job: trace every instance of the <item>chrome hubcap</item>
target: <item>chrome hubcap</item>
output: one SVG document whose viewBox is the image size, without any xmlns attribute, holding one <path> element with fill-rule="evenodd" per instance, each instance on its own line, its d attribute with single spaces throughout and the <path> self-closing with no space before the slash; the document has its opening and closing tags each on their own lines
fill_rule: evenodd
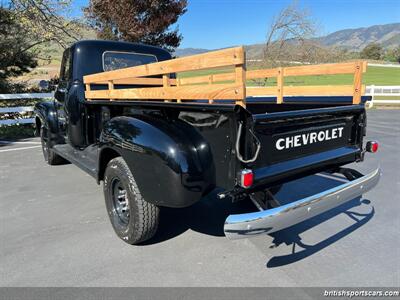
<svg viewBox="0 0 400 300">
<path fill-rule="evenodd" d="M 129 202 L 126 189 L 124 187 L 119 179 L 114 179 L 113 184 L 113 202 L 114 210 L 120 221 L 123 225 L 127 225 L 129 223 L 130 215 L 130 211 Z"/>
</svg>

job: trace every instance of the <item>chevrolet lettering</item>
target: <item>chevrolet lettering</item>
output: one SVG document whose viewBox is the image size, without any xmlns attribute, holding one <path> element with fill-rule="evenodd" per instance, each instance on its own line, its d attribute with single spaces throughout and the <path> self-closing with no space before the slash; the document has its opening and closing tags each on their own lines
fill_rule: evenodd
<svg viewBox="0 0 400 300">
<path fill-rule="evenodd" d="M 301 134 L 278 139 L 276 142 L 276 148 L 279 150 L 302 146 L 319 142 L 322 142 L 334 139 L 341 138 L 342 136 L 344 127 L 335 128 L 323 130 L 320 131 Z"/>
</svg>

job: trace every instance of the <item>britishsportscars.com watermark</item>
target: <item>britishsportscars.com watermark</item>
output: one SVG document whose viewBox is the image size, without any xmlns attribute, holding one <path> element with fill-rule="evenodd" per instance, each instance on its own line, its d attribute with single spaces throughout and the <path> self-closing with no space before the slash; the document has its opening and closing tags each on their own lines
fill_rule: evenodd
<svg viewBox="0 0 400 300">
<path fill-rule="evenodd" d="M 325 290 L 323 294 L 326 297 L 347 297 L 351 298 L 356 297 L 399 297 L 400 293 L 400 290 L 347 290 L 341 289 L 343 290 Z"/>
<path fill-rule="evenodd" d="M 230 300 L 241 300 L 245 299 L 258 300 L 277 300 L 288 299 L 315 300 L 324 299 L 324 294 L 328 300 L 330 296 L 336 299 L 341 299 L 382 298 L 397 299 L 399 294 L 399 289 L 396 287 L 358 287 L 356 288 L 346 287 L 250 287 L 141 287 L 32 287 L 0 287 L 0 300 L 30 300 L 34 299 L 47 300 L 53 300 L 60 299 L 65 300 L 88 299 L 105 299 L 122 300 L 131 299 L 174 300 L 178 299 L 185 300 L 202 300 L 207 299 Z"/>
</svg>

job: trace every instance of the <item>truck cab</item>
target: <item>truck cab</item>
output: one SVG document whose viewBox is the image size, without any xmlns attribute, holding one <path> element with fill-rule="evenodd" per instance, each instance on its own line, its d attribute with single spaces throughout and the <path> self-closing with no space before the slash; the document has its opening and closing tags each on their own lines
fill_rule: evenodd
<svg viewBox="0 0 400 300">
<path fill-rule="evenodd" d="M 35 106 L 37 132 L 41 137 L 44 158 L 50 165 L 71 162 L 95 178 L 98 183 L 102 182 L 107 211 L 114 230 L 121 239 L 130 244 L 137 244 L 152 238 L 157 230 L 161 207 L 181 208 L 193 205 L 218 187 L 218 198 L 229 198 L 233 201 L 252 201 L 260 211 L 228 216 L 224 226 L 226 236 L 231 239 L 247 237 L 262 233 L 271 233 L 290 226 L 352 199 L 374 187 L 379 180 L 380 169 L 364 175 L 343 166 L 349 163 L 363 161 L 366 152 L 377 152 L 377 141 L 364 141 L 366 129 L 366 115 L 359 82 L 355 81 L 354 95 L 331 97 L 321 88 L 316 89 L 322 96 L 293 96 L 294 91 L 302 89 L 290 87 L 284 88 L 291 97 L 285 97 L 281 80 L 276 88 L 268 87 L 256 90 L 252 87 L 246 87 L 246 79 L 268 74 L 283 78 L 284 74 L 333 72 L 334 66 L 312 66 L 307 69 L 281 69 L 254 71 L 246 71 L 243 49 L 239 47 L 183 58 L 172 59 L 171 54 L 160 48 L 146 45 L 112 41 L 79 41 L 64 51 L 60 73 L 60 82 L 56 88 L 53 101 L 40 103 Z M 338 173 L 349 181 L 334 189 L 281 206 L 272 195 L 283 183 L 319 172 Z M 181 72 L 219 67 L 233 64 L 235 72 L 190 79 L 176 77 Z M 341 72 L 354 72 L 355 76 L 360 76 L 361 64 L 346 63 L 337 68 Z M 259 95 L 270 91 L 277 92 L 276 97 Z M 332 91 L 354 91 L 346 86 L 342 90 L 332 87 Z M 226 84 L 230 79 L 234 84 Z"/>
<path fill-rule="evenodd" d="M 92 121 L 87 114 L 85 104 L 83 76 L 90 74 L 146 64 L 171 59 L 170 54 L 166 51 L 156 47 L 142 45 L 129 43 L 108 41 L 82 41 L 76 43 L 64 51 L 61 66 L 59 84 L 55 91 L 55 108 L 57 112 L 57 116 L 60 138 L 65 142 L 76 148 L 84 148 L 95 142 L 98 137 L 95 132 L 87 129 L 93 126 Z"/>
</svg>

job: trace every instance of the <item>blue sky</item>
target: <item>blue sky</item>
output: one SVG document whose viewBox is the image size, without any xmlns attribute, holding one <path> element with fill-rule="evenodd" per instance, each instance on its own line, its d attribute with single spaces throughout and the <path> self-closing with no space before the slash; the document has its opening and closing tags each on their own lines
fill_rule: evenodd
<svg viewBox="0 0 400 300">
<path fill-rule="evenodd" d="M 188 11 L 178 21 L 179 29 L 183 36 L 183 40 L 180 47 L 184 48 L 189 47 L 213 49 L 242 44 L 262 43 L 265 39 L 266 32 L 274 15 L 293 1 L 287 0 L 189 0 Z M 324 35 L 342 29 L 364 27 L 374 25 L 400 22 L 400 0 L 299 0 L 298 5 L 308 10 L 319 25 L 319 35 Z M 73 0 L 74 4 L 73 12 L 76 16 L 81 14 L 81 7 L 86 6 L 89 0 Z"/>
</svg>

